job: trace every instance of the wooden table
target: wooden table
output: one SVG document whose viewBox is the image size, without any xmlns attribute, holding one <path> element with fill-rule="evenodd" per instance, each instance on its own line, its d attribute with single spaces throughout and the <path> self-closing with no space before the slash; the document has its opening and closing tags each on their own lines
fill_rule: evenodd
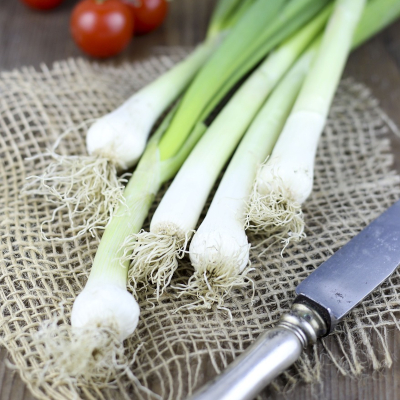
<svg viewBox="0 0 400 400">
<path fill-rule="evenodd" d="M 0 70 L 8 70 L 26 65 L 37 66 L 41 63 L 51 64 L 54 60 L 60 60 L 70 57 L 84 56 L 75 46 L 69 35 L 69 17 L 71 8 L 76 1 L 68 0 L 58 9 L 47 13 L 40 13 L 27 9 L 18 0 L 0 0 Z M 400 127 L 400 20 L 360 48 L 352 54 L 346 68 L 345 75 L 350 76 L 368 85 L 379 100 L 383 109 L 396 124 Z M 207 22 L 215 0 L 172 0 L 168 19 L 159 30 L 145 37 L 136 38 L 124 53 L 111 61 L 118 64 L 123 61 L 132 61 L 145 57 L 157 46 L 173 46 L 178 45 L 191 46 L 197 43 L 203 38 Z M 392 331 L 389 338 L 389 346 L 395 361 L 392 369 L 373 374 L 367 370 L 362 378 L 356 380 L 340 376 L 334 366 L 325 366 L 324 371 L 324 387 L 318 398 L 322 400 L 334 400 L 338 399 L 391 400 L 400 398 L 400 361 L 398 356 L 400 349 L 400 332 Z M 0 363 L 0 400 L 29 400 L 33 399 L 17 375 L 7 368 L 4 361 Z M 299 384 L 294 392 L 286 396 L 274 395 L 274 399 L 300 400 L 312 398 L 311 388 L 305 384 Z M 400 139 L 393 139 L 392 144 L 396 157 L 396 168 L 400 173 Z M 5 359 L 6 355 L 4 349 L 0 354 L 1 361 Z"/>
</svg>

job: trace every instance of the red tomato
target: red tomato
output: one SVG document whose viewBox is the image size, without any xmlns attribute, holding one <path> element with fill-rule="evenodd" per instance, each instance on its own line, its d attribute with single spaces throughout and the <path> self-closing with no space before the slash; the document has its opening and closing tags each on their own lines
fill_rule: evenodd
<svg viewBox="0 0 400 400">
<path fill-rule="evenodd" d="M 123 50 L 128 44 L 131 39 L 134 23 L 132 14 L 129 8 L 119 0 L 83 0 L 74 7 L 70 22 L 71 32 L 75 41 L 80 48 L 91 56 L 102 58 L 109 57 L 117 54 Z"/>
<path fill-rule="evenodd" d="M 56 7 L 61 4 L 64 0 L 21 0 L 22 2 L 31 7 L 36 9 L 45 10 L 51 9 Z"/>
<path fill-rule="evenodd" d="M 132 11 L 134 16 L 135 28 L 134 27 L 135 33 L 144 34 L 154 30 L 161 25 L 165 18 L 167 14 L 168 8 L 168 4 L 166 0 L 121 0 L 125 3 L 130 7 Z"/>
</svg>

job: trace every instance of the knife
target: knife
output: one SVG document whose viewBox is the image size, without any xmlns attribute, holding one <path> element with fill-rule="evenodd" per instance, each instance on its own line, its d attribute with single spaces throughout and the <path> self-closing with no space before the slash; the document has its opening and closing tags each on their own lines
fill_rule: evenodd
<svg viewBox="0 0 400 400">
<path fill-rule="evenodd" d="M 252 400 L 261 390 L 299 358 L 303 349 L 325 336 L 333 332 L 340 321 L 367 296 L 390 276 L 400 264 L 400 199 L 308 276 L 296 289 L 297 296 L 294 301 L 291 310 L 280 319 L 276 327 L 264 333 L 220 375 L 194 395 L 190 400 Z"/>
</svg>

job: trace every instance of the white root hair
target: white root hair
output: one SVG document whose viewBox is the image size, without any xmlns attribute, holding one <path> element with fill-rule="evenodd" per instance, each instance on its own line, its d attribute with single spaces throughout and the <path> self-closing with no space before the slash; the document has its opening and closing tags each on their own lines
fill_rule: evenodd
<svg viewBox="0 0 400 400">
<path fill-rule="evenodd" d="M 201 255 L 196 263 L 192 263 L 195 271 L 186 285 L 182 284 L 173 287 L 179 291 L 178 297 L 189 296 L 197 299 L 179 308 L 182 309 L 209 309 L 215 305 L 219 309 L 226 310 L 231 317 L 231 312 L 228 308 L 224 307 L 225 300 L 231 293 L 232 289 L 242 287 L 246 287 L 250 283 L 253 289 L 253 297 L 254 295 L 254 282 L 247 274 L 253 270 L 250 266 L 250 260 L 248 266 L 244 268 L 242 272 L 238 272 L 238 266 L 242 263 L 239 257 L 244 257 L 242 251 L 228 256 L 212 251 Z"/>
<path fill-rule="evenodd" d="M 122 246 L 124 253 L 120 260 L 123 263 L 129 260 L 130 266 L 128 274 L 128 288 L 134 293 L 141 289 L 149 290 L 150 285 L 155 285 L 154 296 L 158 300 L 170 283 L 174 273 L 178 267 L 178 260 L 183 258 L 186 252 L 187 244 L 193 232 L 190 232 L 183 235 L 174 230 L 172 234 L 170 229 L 167 231 L 162 231 L 159 233 L 153 233 L 142 230 L 139 233 L 128 236 Z M 143 285 L 138 286 L 141 282 Z"/>
<path fill-rule="evenodd" d="M 72 240 L 90 232 L 92 236 L 96 236 L 98 230 L 104 229 L 112 217 L 117 206 L 124 203 L 123 191 L 127 178 L 127 174 L 118 178 L 116 166 L 107 159 L 97 156 L 75 155 L 62 155 L 55 152 L 60 142 L 69 132 L 65 132 L 58 140 L 52 149 L 43 155 L 39 155 L 32 158 L 50 157 L 51 161 L 42 174 L 28 177 L 23 190 L 23 195 L 39 195 L 44 197 L 46 201 L 54 206 L 51 218 L 41 222 L 41 232 L 44 239 L 61 241 Z M 56 225 L 60 223 L 59 219 L 61 214 L 68 216 L 69 229 L 67 239 L 51 233 Z"/>
<path fill-rule="evenodd" d="M 294 199 L 290 191 L 285 185 L 282 179 L 276 176 L 273 180 L 268 182 L 268 191 L 264 193 L 259 190 L 259 186 L 261 167 L 248 202 L 246 217 L 245 229 L 258 233 L 265 232 L 271 237 L 275 237 L 281 240 L 285 247 L 292 241 L 298 241 L 306 237 L 304 230 L 305 226 L 301 204 Z"/>
<path fill-rule="evenodd" d="M 124 346 L 120 339 L 119 335 L 112 323 L 106 326 L 93 326 L 89 328 L 73 328 L 65 322 L 65 318 L 61 316 L 45 322 L 30 338 L 31 344 L 36 349 L 38 362 L 40 363 L 42 372 L 38 374 L 35 368 L 35 374 L 30 374 L 29 379 L 30 385 L 34 388 L 39 388 L 51 375 L 51 384 L 55 387 L 65 386 L 74 392 L 78 392 L 89 383 L 94 384 L 100 388 L 117 388 L 117 380 L 125 374 L 136 384 L 139 389 L 145 391 L 149 396 L 159 397 L 143 386 L 131 370 L 142 344 L 138 346 L 133 357 L 127 358 Z"/>
</svg>

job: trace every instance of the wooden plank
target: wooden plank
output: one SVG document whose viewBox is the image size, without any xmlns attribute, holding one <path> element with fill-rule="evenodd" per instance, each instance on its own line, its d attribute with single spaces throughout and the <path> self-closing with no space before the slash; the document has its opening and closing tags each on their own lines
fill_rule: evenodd
<svg viewBox="0 0 400 400">
<path fill-rule="evenodd" d="M 33 395 L 29 391 L 26 386 L 22 381 L 18 374 L 16 370 L 9 369 L 4 361 L 7 356 L 7 353 L 5 349 L 1 349 L 0 352 L 0 400 L 34 400 Z"/>
<path fill-rule="evenodd" d="M 396 125 L 400 127 L 400 114 L 398 110 L 400 109 L 400 21 L 399 21 L 386 30 L 355 51 L 351 56 L 347 64 L 345 72 L 345 76 L 350 76 L 369 87 L 376 98 L 380 101 L 381 107 L 384 111 Z M 400 173 L 400 138 L 393 135 L 391 137 L 392 148 L 395 155 L 395 167 Z M 399 43 L 395 47 L 394 43 Z"/>
<path fill-rule="evenodd" d="M 65 59 L 69 57 L 87 57 L 75 45 L 70 35 L 69 28 L 69 18 L 71 10 L 76 1 L 72 0 L 67 0 L 58 8 L 49 12 L 40 12 L 26 8 L 20 1 L 14 0 L 12 1 L 0 1 L 0 70 L 8 70 L 23 66 L 39 66 L 42 62 L 50 65 L 55 61 Z M 204 37 L 209 16 L 216 0 L 174 0 L 170 5 L 170 10 L 167 20 L 158 30 L 149 35 L 136 37 L 122 54 L 112 59 L 112 63 L 116 64 L 126 61 L 132 61 L 145 57 L 157 46 L 192 46 L 200 42 Z M 103 63 L 111 61 L 99 61 Z"/>
</svg>

